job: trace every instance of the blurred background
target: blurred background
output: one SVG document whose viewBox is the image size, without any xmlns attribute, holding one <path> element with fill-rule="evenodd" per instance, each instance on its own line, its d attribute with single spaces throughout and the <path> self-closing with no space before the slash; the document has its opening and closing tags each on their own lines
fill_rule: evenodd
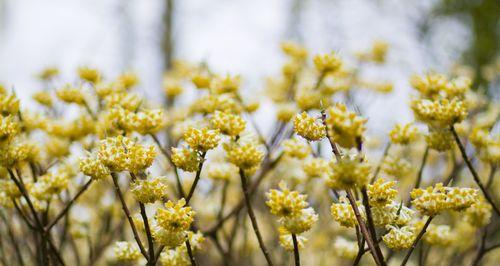
<svg viewBox="0 0 500 266">
<path fill-rule="evenodd" d="M 280 42 L 286 40 L 297 41 L 309 48 L 311 54 L 338 51 L 348 62 L 354 52 L 369 49 L 374 40 L 385 40 L 390 46 L 386 64 L 375 68 L 365 67 L 362 74 L 376 80 L 393 82 L 395 91 L 388 96 L 358 95 L 357 101 L 375 121 L 370 123 L 374 130 L 387 131 L 399 119 L 411 119 L 411 114 L 407 107 L 411 93 L 408 78 L 411 74 L 435 71 L 446 73 L 453 71 L 463 71 L 476 75 L 475 88 L 498 98 L 498 82 L 487 86 L 485 80 L 500 67 L 499 53 L 500 33 L 500 2 L 496 0 L 427 0 L 411 1 L 389 0 L 256 0 L 248 1 L 214 0 L 0 0 L 0 82 L 8 88 L 14 88 L 25 104 L 31 101 L 30 95 L 42 86 L 34 77 L 43 67 L 54 66 L 60 67 L 64 81 L 75 80 L 75 68 L 84 65 L 99 68 L 107 77 L 113 77 L 127 70 L 135 70 L 141 78 L 140 91 L 151 98 L 161 96 L 162 73 L 171 65 L 172 59 L 177 58 L 195 62 L 205 62 L 218 73 L 242 74 L 246 95 L 263 91 L 265 77 L 279 73 L 283 58 L 279 48 Z M 256 116 L 265 116 L 265 105 Z M 398 119 L 393 114 L 395 109 L 399 111 Z M 457 63 L 468 66 L 458 68 Z M 380 119 L 386 123 L 377 123 Z"/>
</svg>

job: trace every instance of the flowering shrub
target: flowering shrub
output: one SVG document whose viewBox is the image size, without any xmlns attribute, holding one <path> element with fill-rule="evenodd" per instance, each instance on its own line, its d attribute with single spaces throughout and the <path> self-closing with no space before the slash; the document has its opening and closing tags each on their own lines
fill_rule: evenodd
<svg viewBox="0 0 500 266">
<path fill-rule="evenodd" d="M 415 89 L 409 106 L 416 120 L 397 124 L 384 137 L 385 147 L 374 145 L 374 133 L 369 130 L 370 114 L 363 113 L 356 104 L 355 92 L 362 89 L 381 94 L 391 93 L 393 86 L 386 82 L 366 80 L 361 74 L 362 66 L 384 64 L 389 48 L 385 42 L 376 42 L 371 49 L 355 54 L 359 68 L 352 67 L 338 52 L 309 56 L 310 50 L 288 41 L 281 46 L 287 59 L 280 75 L 268 79 L 266 101 L 245 98 L 244 79 L 237 75 L 219 75 L 207 66 L 178 62 L 166 73 L 163 85 L 164 101 L 151 101 L 135 90 L 140 78 L 130 71 L 110 80 L 96 69 L 85 67 L 77 69 L 78 82 L 60 85 L 57 68 L 48 68 L 38 75 L 45 89 L 32 95 L 39 106 L 34 109 L 20 103 L 13 90 L 0 88 L 0 230 L 0 257 L 4 265 L 121 265 L 126 264 L 159 265 L 289 265 L 292 259 L 296 265 L 374 264 L 379 265 L 402 264 L 413 261 L 432 265 L 459 257 L 475 263 L 492 261 L 488 256 L 498 245 L 498 237 L 493 233 L 499 221 L 499 182 L 494 178 L 500 162 L 500 137 L 494 130 L 500 111 L 499 104 L 471 90 L 473 78 L 432 73 L 410 77 L 410 83 Z M 266 123 L 256 120 L 255 113 L 261 107 L 275 122 L 269 133 L 260 128 Z"/>
</svg>

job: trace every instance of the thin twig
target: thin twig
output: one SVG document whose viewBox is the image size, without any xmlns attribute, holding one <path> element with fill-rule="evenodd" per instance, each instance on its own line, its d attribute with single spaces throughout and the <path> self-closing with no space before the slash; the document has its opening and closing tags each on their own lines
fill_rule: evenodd
<svg viewBox="0 0 500 266">
<path fill-rule="evenodd" d="M 201 155 L 201 160 L 198 166 L 198 169 L 196 173 L 194 181 L 191 187 L 188 195 L 186 199 L 186 204 L 190 204 L 189 203 L 193 195 L 196 188 L 198 182 L 200 178 L 205 158 L 206 152 L 203 152 Z"/>
<path fill-rule="evenodd" d="M 407 253 L 401 265 L 402 266 L 406 265 L 406 264 L 411 256 L 412 253 L 415 248 L 420 240 L 422 238 L 431 222 L 434 217 L 435 216 L 430 216 L 427 220 L 424 226 L 421 230 L 419 234 L 418 234 L 411 247 Z"/>
<path fill-rule="evenodd" d="M 378 256 L 371 237 L 367 229 L 359 210 L 353 194 L 351 190 L 346 190 L 347 194 L 347 197 L 351 205 L 356 217 L 359 227 L 360 225 L 361 232 L 363 235 L 367 243 L 373 257 L 377 265 L 383 265 Z"/>
<path fill-rule="evenodd" d="M 300 260 L 299 247 L 296 234 L 292 234 L 292 239 L 294 247 L 294 252 L 295 266 L 300 266 Z"/>
<path fill-rule="evenodd" d="M 188 238 L 185 242 L 186 248 L 187 248 L 187 252 L 189 256 L 191 263 L 192 266 L 196 266 L 197 265 L 195 259 L 195 258 L 193 254 L 192 249 Z"/>
<path fill-rule="evenodd" d="M 392 147 L 392 142 L 388 142 L 385 147 L 381 158 L 377 167 L 375 170 L 373 175 L 370 181 L 370 184 L 372 184 L 376 179 L 386 158 L 389 152 L 391 145 Z"/>
<path fill-rule="evenodd" d="M 68 202 L 64 208 L 48 226 L 46 226 L 45 230 L 48 231 L 54 226 L 55 226 L 60 219 L 63 218 L 70 209 L 72 206 L 76 201 L 88 188 L 91 184 L 93 180 L 94 179 L 90 179 L 90 180 L 86 182 L 73 198 Z"/>
<path fill-rule="evenodd" d="M 383 266 L 384 264 L 385 266 L 384 258 L 379 245 L 377 241 L 375 241 L 377 238 L 375 227 L 373 220 L 371 211 L 371 207 L 369 203 L 369 199 L 366 188 L 364 186 L 361 190 L 363 198 L 363 205 L 364 205 L 367 217 L 367 222 L 368 220 L 367 226 L 371 235 L 373 242 L 374 247 L 380 260 Z"/>
<path fill-rule="evenodd" d="M 134 222 L 131 216 L 130 212 L 128 208 L 122 192 L 119 186 L 116 173 L 111 173 L 112 178 L 114 185 L 115 191 L 118 196 L 121 203 L 123 212 L 124 212 L 127 219 L 131 228 L 135 239 L 139 247 L 140 251 L 145 258 L 148 259 L 148 254 L 145 249 L 142 243 L 137 230 Z"/>
<path fill-rule="evenodd" d="M 499 217 L 500 215 L 500 210 L 495 204 L 492 198 L 482 183 L 477 173 L 469 159 L 466 153 L 465 148 L 462 143 L 454 127 L 455 126 L 451 126 L 451 130 L 455 139 L 456 142 L 460 150 L 462 156 L 470 171 L 473 176 L 474 180 L 481 190 L 483 194 L 486 199 L 492 206 L 495 212 Z"/>
<path fill-rule="evenodd" d="M 250 194 L 248 190 L 247 180 L 245 176 L 243 168 L 239 170 L 240 173 L 241 183 L 247 209 L 249 217 L 251 221 L 254 231 L 259 243 L 260 248 L 262 251 L 269 266 L 273 266 L 273 264 L 269 253 L 265 245 L 259 230 L 255 214 L 251 205 L 250 198 Z"/>
</svg>

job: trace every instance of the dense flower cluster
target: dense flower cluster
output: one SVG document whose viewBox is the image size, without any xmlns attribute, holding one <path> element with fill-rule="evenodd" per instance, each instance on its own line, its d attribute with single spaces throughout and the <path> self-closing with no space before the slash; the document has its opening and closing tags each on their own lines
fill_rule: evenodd
<svg viewBox="0 0 500 266">
<path fill-rule="evenodd" d="M 373 80 L 367 77 L 365 67 L 377 67 L 386 62 L 390 51 L 388 42 L 379 41 L 353 56 L 334 53 L 315 55 L 299 44 L 288 42 L 281 45 L 285 60 L 278 75 L 266 78 L 265 94 L 249 92 L 242 75 L 217 73 L 206 62 L 201 64 L 173 61 L 158 89 L 163 91 L 162 99 L 150 100 L 137 90 L 140 80 L 134 72 L 125 72 L 113 78 L 92 67 L 79 67 L 74 82 L 65 84 L 57 68 L 50 67 L 38 74 L 44 89 L 32 96 L 38 109 L 30 110 L 21 104 L 14 91 L 0 86 L 0 217 L 1 255 L 2 263 L 10 265 L 102 265 L 159 265 L 185 266 L 198 263 L 209 265 L 289 265 L 292 257 L 304 265 L 391 265 L 402 258 L 407 266 L 419 261 L 429 264 L 448 260 L 453 256 L 494 266 L 493 252 L 497 238 L 492 229 L 498 222 L 498 168 L 500 160 L 500 138 L 497 132 L 500 109 L 494 99 L 485 97 L 475 90 L 477 78 L 452 70 L 449 74 L 431 73 L 411 77 L 410 84 L 415 90 L 409 107 L 415 115 L 402 123 L 373 127 L 367 118 L 375 117 L 359 98 L 361 90 L 371 90 L 370 98 L 390 93 L 396 87 L 386 80 Z"/>
</svg>

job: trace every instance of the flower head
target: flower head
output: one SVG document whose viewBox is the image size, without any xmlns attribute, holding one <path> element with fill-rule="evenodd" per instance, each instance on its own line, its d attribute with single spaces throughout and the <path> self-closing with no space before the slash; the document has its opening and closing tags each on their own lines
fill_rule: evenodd
<svg viewBox="0 0 500 266">
<path fill-rule="evenodd" d="M 331 140 L 336 143 L 345 148 L 352 148 L 357 147 L 362 139 L 362 135 L 366 129 L 365 124 L 367 120 L 356 115 L 356 113 L 348 111 L 346 105 L 338 103 L 331 107 L 327 110 L 328 116 L 326 119 L 326 124 L 327 124 Z"/>
<path fill-rule="evenodd" d="M 176 203 L 169 201 L 165 204 L 165 208 L 159 208 L 155 214 L 155 218 L 159 226 L 166 230 L 170 232 L 180 232 L 188 230 L 190 226 L 193 221 L 195 212 L 189 206 L 185 206 L 187 202 L 182 198 Z"/>
<path fill-rule="evenodd" d="M 316 141 L 320 140 L 325 137 L 326 133 L 326 128 L 324 124 L 316 119 L 310 116 L 306 112 L 302 112 L 302 113 L 295 116 L 294 123 L 294 128 L 298 135 L 302 136 L 304 138 L 309 141 Z"/>
</svg>

